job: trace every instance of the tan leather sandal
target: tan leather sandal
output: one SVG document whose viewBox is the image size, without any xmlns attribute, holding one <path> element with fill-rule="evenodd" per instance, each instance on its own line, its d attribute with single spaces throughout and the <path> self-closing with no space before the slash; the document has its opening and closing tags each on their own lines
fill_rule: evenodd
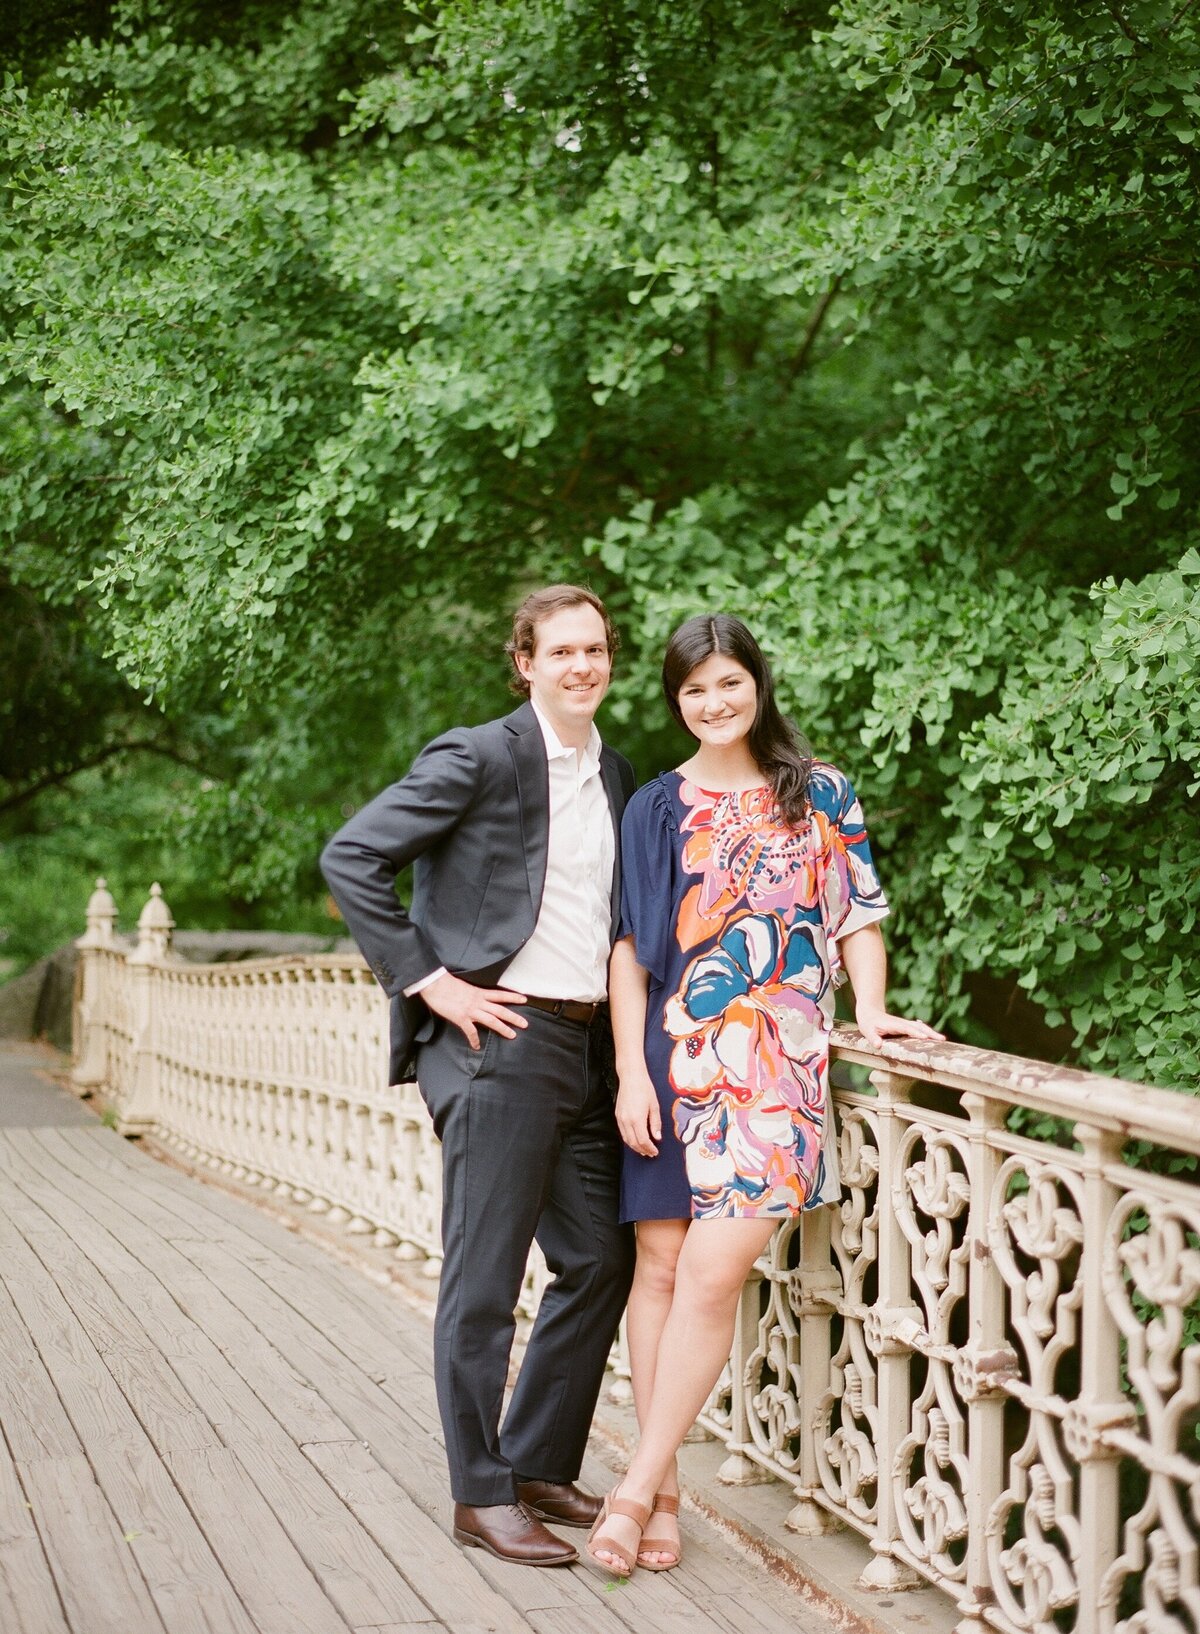
<svg viewBox="0 0 1200 1634">
<path fill-rule="evenodd" d="M 649 1571 L 664 1571 L 672 1569 L 679 1565 L 682 1557 L 682 1543 L 671 1539 L 656 1540 L 644 1534 L 651 1522 L 647 1521 L 643 1527 L 643 1536 L 640 1542 L 637 1558 L 637 1567 Z M 660 1492 L 655 1497 L 652 1514 L 663 1513 L 678 1517 L 680 1508 L 679 1497 Z M 645 1550 L 668 1556 L 666 1560 L 650 1561 L 642 1558 Z"/>
<path fill-rule="evenodd" d="M 602 1509 L 591 1529 L 586 1544 L 586 1552 L 595 1563 L 618 1579 L 627 1579 L 633 1572 L 637 1563 L 637 1544 L 631 1554 L 626 1546 L 604 1531 L 604 1525 L 611 1515 L 621 1515 L 634 1521 L 641 1531 L 650 1519 L 651 1511 L 647 1506 L 636 1501 L 619 1497 L 614 1489 L 605 1497 Z M 623 1572 L 608 1561 L 600 1559 L 597 1552 L 600 1547 L 616 1557 L 625 1568 Z"/>
</svg>

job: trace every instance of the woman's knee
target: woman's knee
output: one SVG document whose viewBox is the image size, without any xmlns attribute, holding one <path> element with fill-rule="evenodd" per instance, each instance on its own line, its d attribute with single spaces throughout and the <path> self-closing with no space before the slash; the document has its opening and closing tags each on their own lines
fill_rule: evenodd
<svg viewBox="0 0 1200 1634">
<path fill-rule="evenodd" d="M 723 1317 L 735 1307 L 753 1266 L 720 1258 L 709 1260 L 700 1256 L 686 1256 L 677 1273 L 676 1280 L 677 1299 L 694 1311 Z"/>
<path fill-rule="evenodd" d="M 638 1228 L 635 1285 L 656 1294 L 672 1295 L 675 1287 L 677 1267 L 686 1229 L 681 1222 L 645 1222 Z"/>
</svg>

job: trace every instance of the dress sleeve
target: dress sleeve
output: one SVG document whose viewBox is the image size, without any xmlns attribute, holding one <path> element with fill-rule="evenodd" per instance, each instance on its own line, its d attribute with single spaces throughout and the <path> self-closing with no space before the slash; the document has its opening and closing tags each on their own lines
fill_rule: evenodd
<svg viewBox="0 0 1200 1634">
<path fill-rule="evenodd" d="M 825 831 L 823 866 L 823 914 L 828 936 L 836 941 L 886 917 L 889 911 L 871 853 L 861 806 L 849 780 L 832 768 L 822 768 L 819 778 L 814 774 L 813 807 Z"/>
<path fill-rule="evenodd" d="M 621 911 L 617 938 L 633 936 L 637 961 L 659 985 L 665 981 L 673 919 L 675 867 L 675 825 L 667 795 L 658 780 L 639 789 L 626 807 L 621 826 Z"/>
</svg>

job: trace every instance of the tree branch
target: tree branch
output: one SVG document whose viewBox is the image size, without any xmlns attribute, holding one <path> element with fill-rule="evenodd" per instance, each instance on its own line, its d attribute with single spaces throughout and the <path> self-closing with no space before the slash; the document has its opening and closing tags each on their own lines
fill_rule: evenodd
<svg viewBox="0 0 1200 1634">
<path fill-rule="evenodd" d="M 843 275 L 839 274 L 819 301 L 810 318 L 799 349 L 791 361 L 787 376 L 789 386 L 793 383 L 806 366 L 832 303 L 840 287 Z"/>
<path fill-rule="evenodd" d="M 153 740 L 133 740 L 108 745 L 96 753 L 59 772 L 50 773 L 0 800 L 0 815 L 16 809 L 52 787 L 60 786 L 82 772 L 94 768 L 119 755 L 140 752 L 159 754 L 192 771 L 200 771 L 196 763 L 169 745 Z"/>
<path fill-rule="evenodd" d="M 1117 23 L 1121 30 L 1130 41 L 1136 45 L 1143 46 L 1147 43 L 1142 40 L 1134 33 L 1119 7 L 1110 0 L 1104 0 L 1105 8 Z"/>
</svg>

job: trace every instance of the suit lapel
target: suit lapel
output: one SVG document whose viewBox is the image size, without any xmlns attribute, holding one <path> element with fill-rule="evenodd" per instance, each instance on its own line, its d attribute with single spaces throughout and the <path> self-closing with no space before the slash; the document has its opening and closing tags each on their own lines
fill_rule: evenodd
<svg viewBox="0 0 1200 1634">
<path fill-rule="evenodd" d="M 525 703 L 504 720 L 510 736 L 508 742 L 515 772 L 523 850 L 528 880 L 531 905 L 535 922 L 540 908 L 546 873 L 549 831 L 549 777 L 544 738 L 532 705 Z"/>
</svg>

